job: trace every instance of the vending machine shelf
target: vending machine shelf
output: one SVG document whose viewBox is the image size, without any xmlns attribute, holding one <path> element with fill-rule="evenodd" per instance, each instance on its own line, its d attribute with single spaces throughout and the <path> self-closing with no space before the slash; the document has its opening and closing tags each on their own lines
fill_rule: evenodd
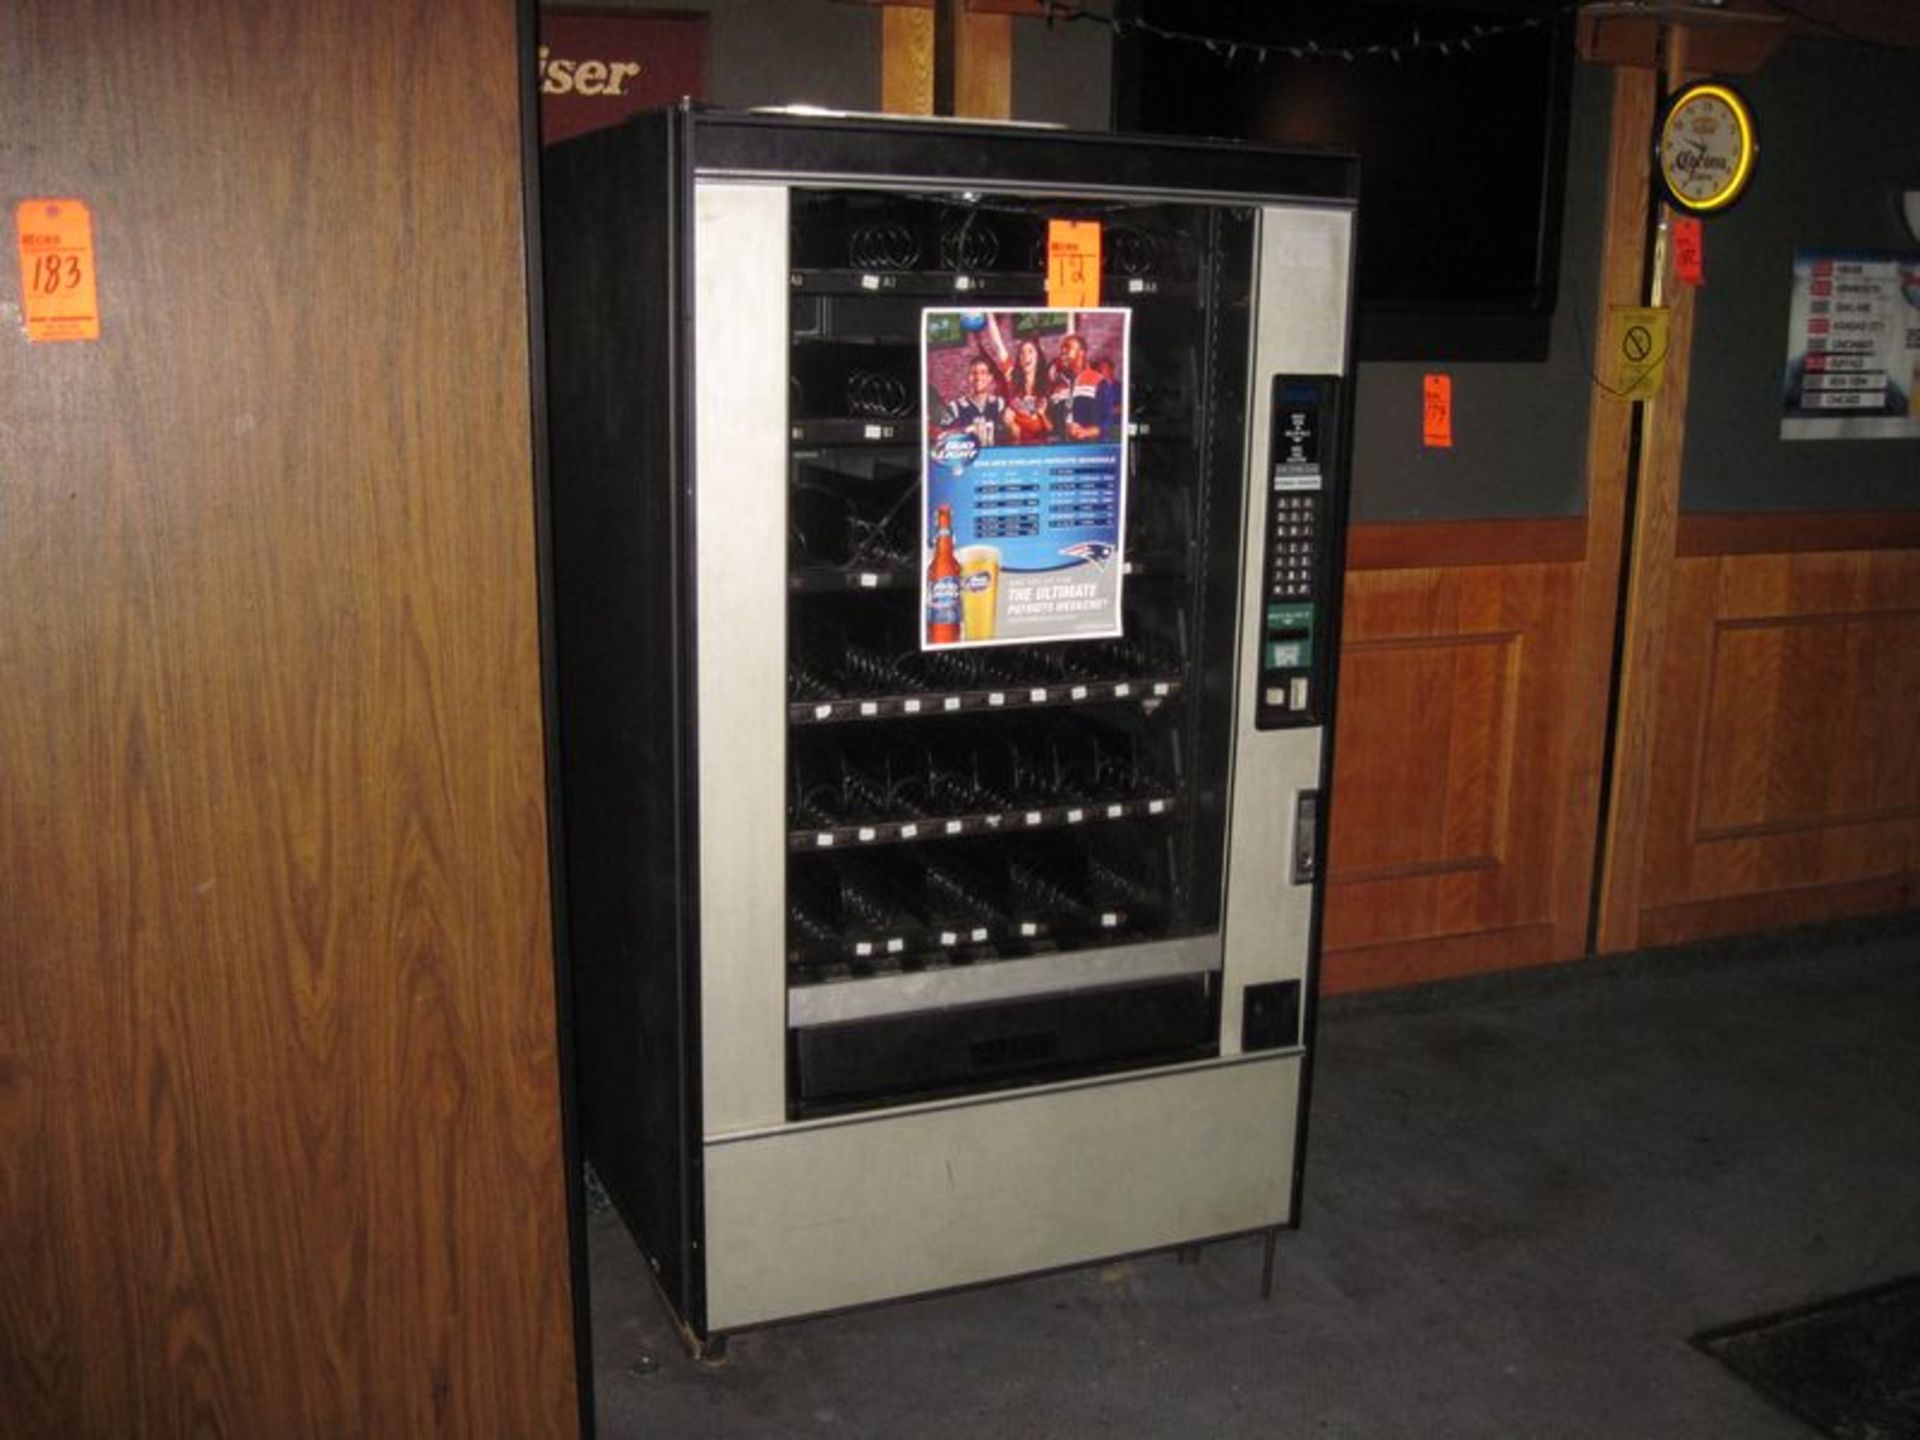
<svg viewBox="0 0 1920 1440">
<path fill-rule="evenodd" d="M 907 927 L 839 938 L 831 944 L 797 948 L 789 954 L 789 982 L 796 987 L 847 982 L 884 975 L 921 973 L 958 966 L 1010 964 L 1085 947 L 1123 945 L 1162 938 L 1165 932 L 1149 917 L 1139 920 L 1123 909 L 1110 909 L 1093 918 L 1040 914 L 994 924 L 955 923 L 943 928 Z"/>
<path fill-rule="evenodd" d="M 912 444 L 919 438 L 920 428 L 914 421 L 903 419 L 871 419 L 859 417 L 814 417 L 790 422 L 789 437 L 794 446 L 847 446 L 870 447 Z"/>
<path fill-rule="evenodd" d="M 1171 416 L 1163 419 L 1139 419 L 1129 423 L 1128 432 L 1133 439 L 1162 443 L 1190 443 L 1194 437 L 1194 431 L 1191 421 L 1183 417 Z"/>
<path fill-rule="evenodd" d="M 794 292 L 832 296 L 889 295 L 945 300 L 960 298 L 1039 301 L 1045 298 L 1045 275 L 1035 273 L 980 274 L 944 271 L 821 269 L 795 269 L 791 275 Z"/>
<path fill-rule="evenodd" d="M 1012 835 L 1133 819 L 1156 819 L 1174 814 L 1179 798 L 1170 791 L 1118 799 L 1092 799 L 953 814 L 932 813 L 906 818 L 875 817 L 826 826 L 790 828 L 786 846 L 792 852 L 887 845 L 975 836 Z"/>
<path fill-rule="evenodd" d="M 947 692 L 932 690 L 914 693 L 791 701 L 788 710 L 789 724 L 803 726 L 863 720 L 927 718 L 942 715 L 1065 706 L 1091 706 L 1116 702 L 1151 703 L 1179 696 L 1184 683 L 1177 674 L 1142 678 L 1106 679 L 1035 685 L 1018 684 Z"/>
<path fill-rule="evenodd" d="M 917 585 L 919 577 L 916 571 L 902 567 L 876 568 L 856 565 L 828 567 L 824 566 L 790 570 L 788 577 L 788 591 L 796 595 L 884 590 Z"/>
<path fill-rule="evenodd" d="M 1146 829 L 1123 836 L 1086 832 L 1062 839 L 1017 837 L 1004 846 L 982 839 L 926 846 L 915 851 L 821 855 L 796 866 L 789 888 L 789 976 L 796 986 L 884 973 L 912 973 L 1100 946 L 1110 950 L 1171 934 L 1174 898 L 1168 889 L 1165 842 Z M 1031 984 L 1041 972 L 1027 971 L 1021 977 Z M 1075 977 L 1054 980 L 1059 988 Z M 1096 973 L 1111 974 L 1112 962 Z"/>
<path fill-rule="evenodd" d="M 793 271 L 790 279 L 795 294 L 829 296 L 893 296 L 964 302 L 968 300 L 1019 301 L 1035 304 L 1045 303 L 1045 276 L 1038 273 L 975 274 L 946 271 L 868 271 L 845 269 L 802 269 Z M 1190 303 L 1198 299 L 1198 286 L 1191 280 L 1132 275 L 1114 281 L 1117 292 L 1134 299 L 1160 299 Z"/>
</svg>

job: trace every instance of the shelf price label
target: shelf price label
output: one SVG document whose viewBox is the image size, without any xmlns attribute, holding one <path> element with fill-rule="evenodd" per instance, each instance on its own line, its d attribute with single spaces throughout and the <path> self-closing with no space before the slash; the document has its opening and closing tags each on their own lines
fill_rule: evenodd
<svg viewBox="0 0 1920 1440">
<path fill-rule="evenodd" d="M 41 198 L 19 202 L 15 216 L 21 280 L 23 326 L 30 343 L 100 339 L 91 216 L 85 202 L 69 198 Z"/>
</svg>

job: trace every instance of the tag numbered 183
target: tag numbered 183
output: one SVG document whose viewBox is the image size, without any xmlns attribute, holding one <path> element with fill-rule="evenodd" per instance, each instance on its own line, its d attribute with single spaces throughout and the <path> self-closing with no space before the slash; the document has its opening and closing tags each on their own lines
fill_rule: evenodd
<svg viewBox="0 0 1920 1440">
<path fill-rule="evenodd" d="M 90 211 L 84 202 L 69 198 L 44 198 L 22 201 L 16 206 L 15 221 L 20 267 L 23 327 L 29 342 L 96 340 L 100 337 L 94 251 Z"/>
</svg>

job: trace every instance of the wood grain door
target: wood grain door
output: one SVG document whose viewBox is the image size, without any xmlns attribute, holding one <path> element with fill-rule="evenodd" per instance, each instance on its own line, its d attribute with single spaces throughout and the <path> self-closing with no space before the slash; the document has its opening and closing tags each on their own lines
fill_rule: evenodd
<svg viewBox="0 0 1920 1440">
<path fill-rule="evenodd" d="M 1643 687 L 1645 794 L 1634 828 L 1615 838 L 1620 875 L 1604 941 L 1620 947 L 1652 946 L 1913 907 L 1920 902 L 1920 633 L 1920 516 L 1913 512 L 1797 512 L 1681 515 L 1651 686 Z"/>
<path fill-rule="evenodd" d="M 1584 943 L 1600 716 L 1580 706 L 1598 658 L 1581 645 L 1583 608 L 1600 592 L 1581 519 L 1361 526 L 1349 543 L 1322 985 L 1332 993 L 1573 958 Z"/>
<path fill-rule="evenodd" d="M 28 345 L 18 323 L 12 257 L 0 282 L 0 1429 L 11 1436 L 563 1435 L 576 1427 L 548 885 L 520 156 L 520 17 L 512 0 L 146 0 L 12 0 L 0 9 L 0 179 L 10 240 L 17 201 L 76 196 L 93 209 L 103 333 L 97 341 Z"/>
</svg>

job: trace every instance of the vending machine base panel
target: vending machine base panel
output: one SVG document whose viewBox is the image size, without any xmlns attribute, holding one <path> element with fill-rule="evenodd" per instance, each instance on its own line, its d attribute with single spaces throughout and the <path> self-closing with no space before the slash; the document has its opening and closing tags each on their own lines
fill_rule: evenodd
<svg viewBox="0 0 1920 1440">
<path fill-rule="evenodd" d="M 1296 1052 L 1137 1074 L 709 1139 L 705 1147 L 708 1328 L 717 1332 L 1287 1224 L 1292 1220 L 1294 1135 L 1302 1061 Z"/>
</svg>

